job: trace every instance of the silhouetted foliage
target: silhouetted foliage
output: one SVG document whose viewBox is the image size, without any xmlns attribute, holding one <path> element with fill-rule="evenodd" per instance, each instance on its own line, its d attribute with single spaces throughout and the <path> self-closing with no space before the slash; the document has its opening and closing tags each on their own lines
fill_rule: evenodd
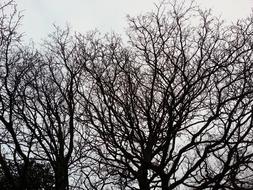
<svg viewBox="0 0 253 190">
<path fill-rule="evenodd" d="M 50 165 L 46 164 L 37 163 L 33 161 L 32 160 L 29 164 L 25 177 L 28 182 L 26 189 L 29 190 L 53 190 L 54 188 L 54 177 Z M 0 188 L 3 190 L 13 190 L 13 184 L 22 184 L 21 180 L 25 180 L 19 176 L 20 171 L 17 171 L 17 169 L 16 164 L 9 162 L 8 167 L 10 170 L 14 179 L 12 180 L 14 181 L 9 181 L 6 177 L 4 172 L 3 172 L 1 167 L 0 169 Z M 18 170 L 22 170 L 24 167 L 24 165 L 19 163 Z"/>
</svg>

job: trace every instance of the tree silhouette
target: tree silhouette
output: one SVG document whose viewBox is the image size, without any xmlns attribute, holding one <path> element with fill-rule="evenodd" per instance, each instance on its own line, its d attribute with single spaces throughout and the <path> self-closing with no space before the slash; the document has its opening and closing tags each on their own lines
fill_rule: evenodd
<svg viewBox="0 0 253 190">
<path fill-rule="evenodd" d="M 86 56 L 90 58 L 85 62 L 90 78 L 90 92 L 88 96 L 83 95 L 87 103 L 85 107 L 85 113 L 88 118 L 88 123 L 94 131 L 94 150 L 100 157 L 99 163 L 106 166 L 108 174 L 116 179 L 116 183 L 123 189 L 156 189 L 174 189 L 178 188 L 209 189 L 252 189 L 252 96 L 253 92 L 252 83 L 252 18 L 242 20 L 231 26 L 225 26 L 208 11 L 202 11 L 192 5 L 171 4 L 157 6 L 157 11 L 129 19 L 129 46 L 125 48 L 121 41 L 114 37 L 110 38 L 107 43 L 93 39 L 94 53 Z"/>
<path fill-rule="evenodd" d="M 35 158 L 49 162 L 54 170 L 55 182 L 55 190 L 69 189 L 69 172 L 73 173 L 71 169 L 75 163 L 85 157 L 85 132 L 85 126 L 80 124 L 76 118 L 80 116 L 79 105 L 79 100 L 78 91 L 82 82 L 80 81 L 81 77 L 82 65 L 80 65 L 76 59 L 78 53 L 74 41 L 69 33 L 69 29 L 63 30 L 56 28 L 55 32 L 45 44 L 45 52 L 40 54 L 40 58 L 34 67 L 27 75 L 31 82 L 26 87 L 19 91 L 20 95 L 22 99 L 18 107 L 18 111 L 20 114 L 20 120 L 22 120 L 29 134 L 33 136 L 36 147 L 31 151 Z M 73 170 L 77 170 L 75 167 Z"/>
<path fill-rule="evenodd" d="M 0 5 L 0 188 L 17 190 L 54 189 L 58 190 L 77 189 L 92 189 L 96 190 L 111 189 L 138 189 L 143 190 L 160 189 L 164 190 L 179 189 L 253 189 L 253 143 L 253 103 L 253 66 L 252 62 L 253 44 L 253 16 L 231 25 L 227 25 L 207 11 L 200 10 L 193 2 L 180 4 L 175 1 L 158 4 L 155 11 L 135 17 L 129 17 L 128 42 L 115 34 L 101 36 L 98 32 L 90 32 L 85 35 L 76 33 L 72 34 L 69 28 L 63 29 L 57 28 L 45 41 L 42 48 L 37 50 L 32 46 L 23 44 L 18 28 L 21 17 L 13 0 Z"/>
<path fill-rule="evenodd" d="M 21 17 L 22 17 L 16 8 L 16 4 L 12 1 L 8 1 L 0 4 L 0 165 L 7 181 L 13 186 L 13 188 L 22 190 L 27 188 L 27 182 L 25 176 L 27 175 L 29 162 L 30 152 L 33 140 L 32 136 L 28 137 L 23 135 L 22 123 L 18 119 L 18 113 L 16 113 L 16 106 L 20 99 L 17 92 L 21 88 L 26 84 L 23 81 L 25 73 L 30 69 L 33 62 L 34 54 L 30 50 L 25 48 L 21 43 L 21 36 L 17 31 L 20 24 Z M 13 171 L 15 166 L 20 178 L 19 183 L 15 183 L 16 176 L 13 176 L 12 169 Z M 16 165 L 11 168 L 8 168 L 8 159 L 12 159 Z M 23 164 L 22 170 L 19 170 L 19 163 Z M 26 138 L 26 142 L 22 140 Z"/>
<path fill-rule="evenodd" d="M 28 183 L 26 189 L 29 190 L 53 190 L 54 188 L 54 181 L 53 174 L 52 174 L 50 166 L 45 164 L 37 163 L 33 161 L 30 161 L 26 174 L 25 178 Z M 13 181 L 9 181 L 6 177 L 5 173 L 3 171 L 1 167 L 0 170 L 0 185 L 1 189 L 6 190 L 13 190 L 13 183 L 18 184 L 19 184 L 23 183 L 19 180 L 24 180 L 24 178 L 21 178 L 18 171 L 16 171 L 16 164 L 10 162 L 9 161 L 8 166 L 13 176 Z M 24 169 L 24 164 L 19 164 L 19 168 L 20 170 Z"/>
</svg>

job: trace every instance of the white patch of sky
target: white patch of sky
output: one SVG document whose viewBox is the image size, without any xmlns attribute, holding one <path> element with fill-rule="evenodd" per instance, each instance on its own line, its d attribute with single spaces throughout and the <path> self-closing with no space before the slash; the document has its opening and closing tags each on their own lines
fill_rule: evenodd
<svg viewBox="0 0 253 190">
<path fill-rule="evenodd" d="M 63 27 L 67 24 L 71 26 L 76 31 L 84 33 L 90 30 L 98 29 L 102 32 L 110 32 L 114 31 L 117 33 L 123 34 L 127 25 L 126 15 L 128 14 L 134 16 L 151 10 L 154 8 L 154 4 L 160 2 L 153 0 L 16 0 L 19 10 L 23 10 L 23 24 L 21 28 L 24 33 L 26 39 L 32 39 L 38 42 L 39 41 L 47 36 L 47 34 L 53 31 L 53 24 Z M 223 18 L 228 21 L 235 21 L 239 18 L 243 18 L 251 14 L 253 6 L 253 0 L 196 0 L 196 2 L 200 7 L 208 9 L 211 8 L 214 14 Z"/>
</svg>

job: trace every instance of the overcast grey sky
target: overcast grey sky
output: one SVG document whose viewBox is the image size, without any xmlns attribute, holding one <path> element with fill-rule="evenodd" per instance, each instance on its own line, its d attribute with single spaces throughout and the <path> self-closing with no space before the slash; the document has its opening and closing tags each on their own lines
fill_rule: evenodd
<svg viewBox="0 0 253 190">
<path fill-rule="evenodd" d="M 52 25 L 55 24 L 62 27 L 68 23 L 75 31 L 81 32 L 85 32 L 96 28 L 103 32 L 109 32 L 114 31 L 118 33 L 123 33 L 127 23 L 126 20 L 126 15 L 137 15 L 153 9 L 154 7 L 154 3 L 158 3 L 160 1 L 152 0 L 16 0 L 19 10 L 24 10 L 23 15 L 24 14 L 22 30 L 26 35 L 26 39 L 31 38 L 36 41 L 46 37 L 48 33 L 52 31 L 53 29 Z M 235 21 L 236 19 L 245 17 L 250 14 L 253 7 L 253 0 L 196 0 L 197 4 L 204 8 L 212 8 L 214 13 L 219 16 L 220 15 L 228 21 Z"/>
</svg>

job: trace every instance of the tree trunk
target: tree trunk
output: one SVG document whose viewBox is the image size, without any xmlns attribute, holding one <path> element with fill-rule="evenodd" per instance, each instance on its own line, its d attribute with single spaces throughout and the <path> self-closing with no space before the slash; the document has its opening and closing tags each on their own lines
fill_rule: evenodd
<svg viewBox="0 0 253 190">
<path fill-rule="evenodd" d="M 150 189 L 148 179 L 148 173 L 147 169 L 143 168 L 142 167 L 139 171 L 138 181 L 140 190 L 148 190 Z"/>
<path fill-rule="evenodd" d="M 58 161 L 56 164 L 55 175 L 55 190 L 69 190 L 68 177 L 68 165 L 67 163 L 62 161 Z"/>
<path fill-rule="evenodd" d="M 162 190 L 169 190 L 169 178 L 168 178 L 164 175 L 165 176 L 161 176 L 162 188 Z"/>
</svg>

